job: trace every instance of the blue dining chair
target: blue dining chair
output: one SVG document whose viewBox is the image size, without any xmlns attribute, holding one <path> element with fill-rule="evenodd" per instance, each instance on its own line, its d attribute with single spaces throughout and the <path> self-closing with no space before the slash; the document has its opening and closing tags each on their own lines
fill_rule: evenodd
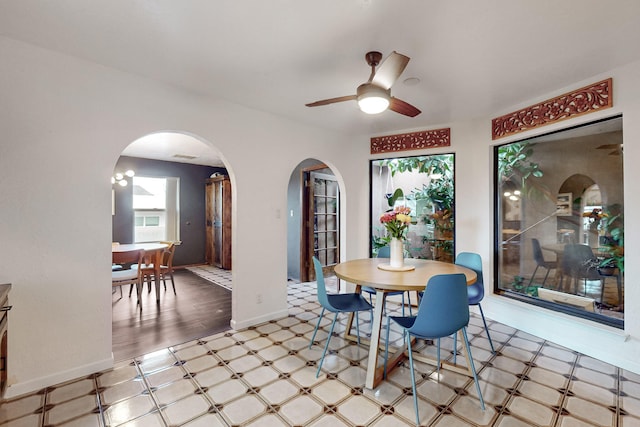
<svg viewBox="0 0 640 427">
<path fill-rule="evenodd" d="M 408 317 L 392 316 L 387 316 L 387 338 L 385 346 L 384 368 L 386 375 L 390 320 L 392 320 L 403 328 L 403 335 L 406 340 L 409 359 L 413 396 L 416 419 L 416 425 L 420 424 L 415 376 L 411 344 L 412 337 L 423 339 L 438 339 L 437 363 L 440 368 L 440 356 L 439 339 L 446 337 L 461 331 L 464 339 L 464 343 L 469 359 L 469 363 L 482 409 L 484 410 L 485 406 L 472 357 L 466 329 L 469 322 L 469 309 L 466 276 L 462 274 L 446 274 L 431 277 L 428 282 L 419 306 L 417 315 Z"/>
<path fill-rule="evenodd" d="M 315 328 L 309 347 L 310 348 L 313 343 L 325 310 L 335 313 L 321 358 L 318 367 L 316 374 L 316 378 L 318 377 L 332 336 L 336 321 L 339 313 L 355 313 L 357 341 L 360 345 L 359 335 L 359 320 L 357 312 L 362 311 L 369 311 L 373 307 L 359 293 L 327 294 L 325 282 L 321 264 L 317 258 L 313 257 L 314 266 L 316 275 L 318 300 L 322 307 L 322 310 Z"/>
<path fill-rule="evenodd" d="M 483 275 L 482 260 L 480 254 L 469 252 L 460 252 L 455 259 L 455 264 L 468 268 L 476 272 L 477 278 L 476 282 L 468 286 L 467 287 L 469 305 L 478 306 L 487 336 L 491 349 L 492 353 L 495 354 L 494 346 L 490 336 L 485 317 L 482 309 L 481 302 L 484 297 L 484 288 Z M 454 346 L 457 344 L 454 338 Z M 454 357 L 456 353 L 454 350 Z"/>
<path fill-rule="evenodd" d="M 412 314 L 411 299 L 410 294 L 408 291 L 391 291 L 387 293 L 387 296 L 396 296 L 400 295 L 402 299 L 402 315 L 405 316 L 405 298 L 404 296 L 406 292 L 408 300 L 409 306 L 409 312 L 411 316 Z M 390 246 L 384 246 L 379 248 L 376 257 L 379 258 L 390 258 Z M 366 286 L 362 286 L 360 290 L 368 295 L 370 304 L 373 304 L 372 296 L 376 294 L 376 289 Z M 373 325 L 373 311 L 371 311 L 370 320 Z M 386 306 L 384 308 L 386 314 Z M 386 305 L 386 299 L 384 304 Z"/>
</svg>

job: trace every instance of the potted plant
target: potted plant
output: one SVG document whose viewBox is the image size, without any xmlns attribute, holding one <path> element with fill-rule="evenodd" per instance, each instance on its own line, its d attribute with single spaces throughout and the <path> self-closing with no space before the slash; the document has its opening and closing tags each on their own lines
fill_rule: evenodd
<svg viewBox="0 0 640 427">
<path fill-rule="evenodd" d="M 607 256 L 600 261 L 599 267 L 601 274 L 607 275 L 611 275 L 615 274 L 615 268 L 617 268 L 621 274 L 624 273 L 624 231 L 622 215 L 609 213 L 601 219 L 602 223 L 601 225 L 608 234 L 602 243 L 601 249 Z M 620 210 L 616 206 L 612 206 L 612 211 Z"/>
</svg>

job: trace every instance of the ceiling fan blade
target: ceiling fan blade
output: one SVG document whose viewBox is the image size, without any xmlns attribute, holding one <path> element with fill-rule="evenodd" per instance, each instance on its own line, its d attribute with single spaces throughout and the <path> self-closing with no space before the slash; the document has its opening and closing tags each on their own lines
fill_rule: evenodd
<svg viewBox="0 0 640 427">
<path fill-rule="evenodd" d="M 391 97 L 390 106 L 389 104 L 389 109 L 397 113 L 407 116 L 414 117 L 420 114 L 421 112 L 420 110 L 410 104 L 395 97 Z"/>
<path fill-rule="evenodd" d="M 402 73 L 409 62 L 410 58 L 394 51 L 377 67 L 375 74 L 370 82 L 385 89 L 390 89 L 395 82 Z"/>
<path fill-rule="evenodd" d="M 358 99 L 356 95 L 350 95 L 348 96 L 347 96 L 332 98 L 318 101 L 307 104 L 304 104 L 308 107 L 313 107 L 326 105 L 334 103 L 342 102 L 347 101 L 354 100 Z"/>
</svg>

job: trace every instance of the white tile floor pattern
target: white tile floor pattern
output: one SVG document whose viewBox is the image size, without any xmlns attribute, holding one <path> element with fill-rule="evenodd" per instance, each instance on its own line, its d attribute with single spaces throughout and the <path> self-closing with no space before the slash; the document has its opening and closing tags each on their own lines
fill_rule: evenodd
<svg viewBox="0 0 640 427">
<path fill-rule="evenodd" d="M 341 315 L 341 329 L 333 339 L 319 379 L 315 377 L 315 366 L 321 354 L 330 322 L 329 315 L 325 316 L 314 347 L 307 348 L 319 312 L 314 283 L 289 284 L 289 317 L 240 331 L 229 331 L 186 343 L 119 363 L 112 369 L 42 390 L 36 393 L 3 403 L 0 407 L 0 426 L 23 427 L 82 426 L 124 427 L 229 426 L 402 426 L 415 424 L 409 372 L 406 366 L 398 367 L 375 391 L 364 388 L 367 348 L 341 339 L 346 317 Z M 604 363 L 496 322 L 490 322 L 491 333 L 498 352 L 495 356 L 490 352 L 479 317 L 472 315 L 469 331 L 473 354 L 487 408 L 481 411 L 472 379 L 441 369 L 439 381 L 433 366 L 417 363 L 421 426 L 564 426 L 640 426 L 640 376 Z M 443 357 L 452 358 L 452 340 L 443 340 Z M 361 316 L 362 333 L 369 329 L 369 314 Z M 434 346 L 422 343 L 419 351 L 433 353 Z M 389 311 L 399 310 L 398 304 L 388 303 Z M 392 329 L 392 340 L 401 336 Z"/>
<path fill-rule="evenodd" d="M 232 290 L 232 281 L 231 270 L 226 270 L 209 265 L 200 265 L 196 266 L 188 267 L 186 269 L 203 278 L 228 290 Z"/>
</svg>

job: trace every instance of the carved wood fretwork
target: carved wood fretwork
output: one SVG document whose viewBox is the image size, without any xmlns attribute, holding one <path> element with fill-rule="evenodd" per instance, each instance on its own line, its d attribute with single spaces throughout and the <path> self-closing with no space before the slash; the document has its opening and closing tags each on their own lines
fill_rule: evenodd
<svg viewBox="0 0 640 427">
<path fill-rule="evenodd" d="M 593 84 L 562 95 L 552 99 L 533 105 L 521 110 L 501 116 L 492 120 L 492 139 L 495 140 L 513 134 L 592 112 L 613 107 L 613 97 L 612 78 L 610 78 Z"/>
<path fill-rule="evenodd" d="M 377 154 L 389 152 L 397 152 L 447 146 L 450 146 L 450 128 L 444 128 L 442 129 L 430 130 L 401 134 L 383 136 L 371 138 L 371 154 Z"/>
</svg>

